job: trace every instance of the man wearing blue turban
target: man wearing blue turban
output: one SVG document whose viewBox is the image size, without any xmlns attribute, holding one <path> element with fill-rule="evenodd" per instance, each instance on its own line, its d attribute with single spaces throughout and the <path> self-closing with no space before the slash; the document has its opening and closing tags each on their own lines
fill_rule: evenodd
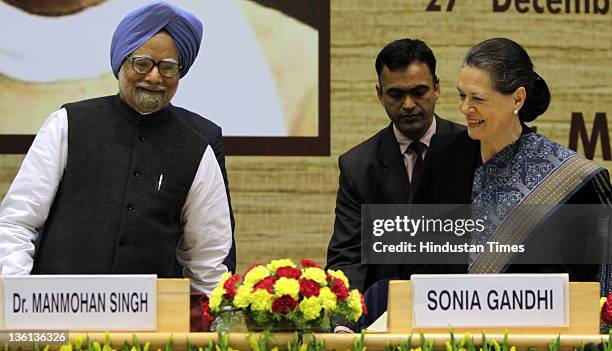
<svg viewBox="0 0 612 351">
<path fill-rule="evenodd" d="M 152 273 L 162 277 L 189 277 L 194 290 L 208 295 L 228 270 L 228 264 L 224 262 L 232 246 L 232 233 L 229 202 L 224 183 L 223 155 L 220 146 L 221 129 L 211 122 L 191 112 L 170 104 L 181 78 L 187 74 L 197 55 L 203 34 L 203 25 L 196 17 L 180 8 L 159 0 L 129 13 L 119 24 L 111 42 L 111 64 L 119 86 L 119 94 L 67 104 L 50 116 L 37 135 L 0 208 L 0 275 L 36 274 Z"/>
</svg>

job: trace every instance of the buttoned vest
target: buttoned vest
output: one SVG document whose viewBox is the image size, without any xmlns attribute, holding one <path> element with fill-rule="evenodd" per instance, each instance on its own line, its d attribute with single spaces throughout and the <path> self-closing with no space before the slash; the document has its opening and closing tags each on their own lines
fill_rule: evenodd
<svg viewBox="0 0 612 351">
<path fill-rule="evenodd" d="M 109 96 L 65 105 L 68 118 L 68 138 L 67 163 L 46 223 L 40 230 L 41 236 L 34 259 L 33 274 L 57 274 L 152 273 L 162 277 L 180 277 L 181 272 L 176 259 L 175 249 L 182 232 L 181 212 L 208 141 L 176 115 L 178 111 L 165 108 L 153 114 L 141 115 L 132 109 L 117 96 Z"/>
</svg>

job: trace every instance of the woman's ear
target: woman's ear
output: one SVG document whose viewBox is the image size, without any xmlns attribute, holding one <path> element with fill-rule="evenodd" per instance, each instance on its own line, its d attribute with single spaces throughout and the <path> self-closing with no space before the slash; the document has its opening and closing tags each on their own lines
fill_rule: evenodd
<svg viewBox="0 0 612 351">
<path fill-rule="evenodd" d="M 525 87 L 521 86 L 513 93 L 514 105 L 514 110 L 516 111 L 520 111 L 524 104 L 527 96 L 526 97 L 526 92 Z"/>
</svg>

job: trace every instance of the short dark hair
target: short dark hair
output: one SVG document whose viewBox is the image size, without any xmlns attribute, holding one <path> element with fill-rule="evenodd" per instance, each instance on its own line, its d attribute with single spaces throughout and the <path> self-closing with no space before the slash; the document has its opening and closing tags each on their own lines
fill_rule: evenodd
<svg viewBox="0 0 612 351">
<path fill-rule="evenodd" d="M 427 65 L 432 75 L 434 83 L 438 80 L 435 73 L 436 67 L 436 60 L 434 55 L 430 48 L 422 41 L 417 39 L 410 39 L 406 38 L 391 42 L 384 47 L 379 53 L 375 62 L 375 67 L 379 78 L 384 66 L 386 66 L 392 71 L 404 68 L 417 61 L 419 61 Z"/>
<path fill-rule="evenodd" d="M 492 38 L 479 43 L 469 49 L 464 58 L 462 65 L 483 69 L 489 72 L 492 80 L 493 88 L 503 94 L 511 94 L 521 86 L 525 88 L 527 97 L 519 113 L 520 120 L 526 122 L 533 121 L 547 110 L 551 99 L 550 92 L 546 83 L 533 69 L 533 64 L 525 49 L 515 42 L 506 38 Z"/>
</svg>

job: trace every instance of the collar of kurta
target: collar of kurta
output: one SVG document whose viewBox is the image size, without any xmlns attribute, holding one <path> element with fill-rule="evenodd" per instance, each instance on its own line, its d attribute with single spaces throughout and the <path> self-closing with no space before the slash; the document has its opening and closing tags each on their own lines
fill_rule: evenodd
<svg viewBox="0 0 612 351">
<path fill-rule="evenodd" d="M 170 104 L 158 111 L 153 113 L 147 114 L 141 114 L 135 110 L 130 106 L 117 94 L 113 99 L 114 103 L 122 117 L 132 124 L 137 126 L 146 127 L 158 125 L 167 121 L 171 117 L 172 113 L 170 109 Z"/>
</svg>

